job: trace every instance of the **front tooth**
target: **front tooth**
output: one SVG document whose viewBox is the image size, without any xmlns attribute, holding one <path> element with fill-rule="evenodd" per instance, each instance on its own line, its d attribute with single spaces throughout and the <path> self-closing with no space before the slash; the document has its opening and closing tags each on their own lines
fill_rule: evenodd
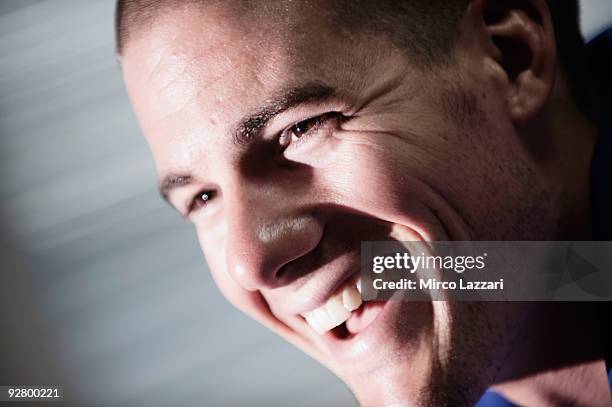
<svg viewBox="0 0 612 407">
<path fill-rule="evenodd" d="M 360 291 L 360 286 L 361 280 L 359 279 L 356 284 L 345 287 L 342 291 L 338 293 L 329 299 L 326 304 L 312 311 L 302 314 L 312 328 L 320 334 L 322 334 L 343 323 L 350 317 L 351 312 L 359 308 L 362 303 Z"/>
<path fill-rule="evenodd" d="M 326 310 L 321 307 L 303 315 L 311 327 L 320 334 L 323 334 L 334 326 L 329 315 Z"/>
<path fill-rule="evenodd" d="M 340 295 L 336 295 L 328 300 L 326 307 L 328 313 L 333 323 L 333 327 L 337 326 L 341 324 L 348 319 L 350 315 L 350 311 L 343 305 L 342 296 L 340 293 Z"/>
<path fill-rule="evenodd" d="M 344 306 L 349 312 L 357 309 L 361 306 L 362 302 L 361 296 L 359 290 L 354 286 L 349 286 L 344 289 L 342 293 L 342 302 Z"/>
</svg>

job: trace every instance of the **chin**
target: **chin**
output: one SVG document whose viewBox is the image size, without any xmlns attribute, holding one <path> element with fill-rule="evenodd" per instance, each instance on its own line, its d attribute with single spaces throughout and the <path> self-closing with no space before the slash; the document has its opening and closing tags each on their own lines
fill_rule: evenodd
<svg viewBox="0 0 612 407">
<path fill-rule="evenodd" d="M 364 303 L 362 314 L 373 313 L 375 317 L 363 317 L 369 321 L 357 332 L 342 326 L 333 329 L 320 336 L 317 345 L 323 349 L 325 356 L 322 362 L 338 375 L 348 386 L 363 406 L 472 406 L 495 380 L 502 368 L 509 349 L 520 331 L 521 306 L 499 303 L 453 303 L 444 301 L 422 302 L 393 301 Z"/>
</svg>

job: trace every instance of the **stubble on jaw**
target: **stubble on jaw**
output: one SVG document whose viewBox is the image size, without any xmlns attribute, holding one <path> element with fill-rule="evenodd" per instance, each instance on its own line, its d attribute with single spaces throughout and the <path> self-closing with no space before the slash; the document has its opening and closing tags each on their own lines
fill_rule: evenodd
<svg viewBox="0 0 612 407">
<path fill-rule="evenodd" d="M 434 360 L 428 384 L 421 392 L 418 401 L 414 404 L 419 407 L 471 407 L 494 382 L 501 372 L 514 343 L 518 340 L 524 328 L 521 317 L 526 311 L 526 306 L 522 304 L 495 302 L 459 302 L 452 305 L 457 308 L 454 312 L 455 317 L 451 331 L 451 349 L 447 357 Z"/>
</svg>

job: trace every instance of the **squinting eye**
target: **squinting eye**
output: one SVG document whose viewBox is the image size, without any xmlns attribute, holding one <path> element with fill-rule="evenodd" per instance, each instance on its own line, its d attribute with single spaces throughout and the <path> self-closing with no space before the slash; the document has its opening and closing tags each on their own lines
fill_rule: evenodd
<svg viewBox="0 0 612 407">
<path fill-rule="evenodd" d="M 300 139 L 315 133 L 320 127 L 333 118 L 337 117 L 337 113 L 334 112 L 328 113 L 301 121 L 293 125 L 282 133 L 280 142 L 284 147 Z"/>
<path fill-rule="evenodd" d="M 190 204 L 188 210 L 188 214 L 196 211 L 207 205 L 214 197 L 215 194 L 214 191 L 206 190 L 207 191 L 202 191 L 195 195 Z"/>
<path fill-rule="evenodd" d="M 308 133 L 312 129 L 316 127 L 320 124 L 322 117 L 316 117 L 306 120 L 305 120 L 296 124 L 290 128 L 290 133 L 297 138 L 299 138 Z"/>
</svg>

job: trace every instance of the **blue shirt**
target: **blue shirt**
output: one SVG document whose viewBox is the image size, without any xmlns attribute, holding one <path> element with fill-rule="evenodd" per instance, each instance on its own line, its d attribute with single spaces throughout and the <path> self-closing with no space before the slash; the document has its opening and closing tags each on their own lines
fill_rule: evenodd
<svg viewBox="0 0 612 407">
<path fill-rule="evenodd" d="M 595 240 L 612 241 L 612 28 L 609 28 L 589 43 L 590 59 L 589 63 L 603 75 L 602 82 L 607 90 L 601 117 L 598 136 L 591 164 L 591 190 L 592 216 Z M 610 387 L 612 390 L 612 302 L 604 302 L 597 304 L 599 316 L 597 316 L 604 346 L 605 358 Z M 475 407 L 518 407 L 493 391 L 486 391 Z"/>
</svg>

